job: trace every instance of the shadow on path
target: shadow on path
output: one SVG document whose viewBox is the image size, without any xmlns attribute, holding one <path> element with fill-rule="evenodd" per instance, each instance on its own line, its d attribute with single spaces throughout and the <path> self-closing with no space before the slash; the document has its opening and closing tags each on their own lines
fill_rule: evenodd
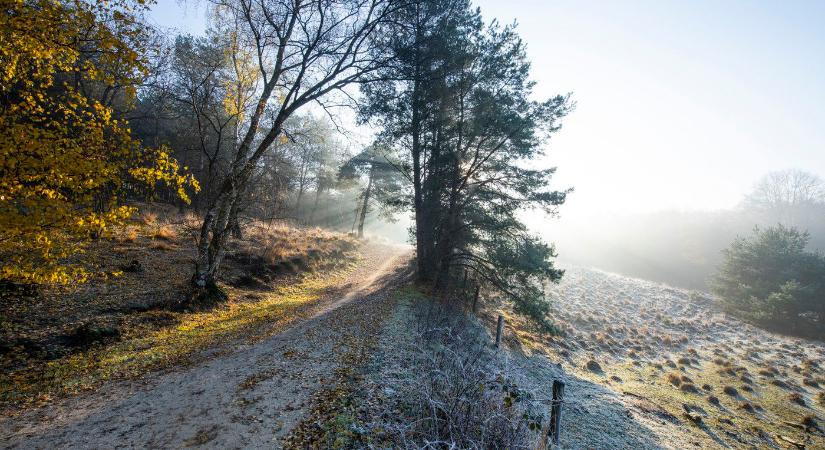
<svg viewBox="0 0 825 450">
<path fill-rule="evenodd" d="M 233 351 L 181 371 L 147 376 L 145 380 L 112 383 L 92 394 L 64 400 L 44 408 L 27 412 L 17 417 L 0 419 L 0 446 L 7 448 L 94 448 L 145 447 L 162 448 L 192 446 L 216 448 L 279 448 L 281 440 L 305 413 L 313 394 L 326 385 L 339 363 L 337 356 L 349 337 L 358 337 L 358 324 L 369 319 L 374 298 L 386 298 L 385 293 L 407 278 L 410 254 L 408 248 L 386 247 L 361 263 L 347 293 L 334 296 L 321 303 L 309 318 L 280 333 L 253 344 L 236 343 Z"/>
</svg>

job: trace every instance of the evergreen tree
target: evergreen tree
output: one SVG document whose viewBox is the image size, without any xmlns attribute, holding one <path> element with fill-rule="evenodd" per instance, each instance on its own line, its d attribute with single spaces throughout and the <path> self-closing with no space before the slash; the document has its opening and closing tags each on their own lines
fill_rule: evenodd
<svg viewBox="0 0 825 450">
<path fill-rule="evenodd" d="M 402 199 L 404 188 L 398 162 L 391 161 L 379 146 L 370 146 L 362 152 L 353 157 L 340 167 L 338 178 L 345 184 L 352 184 L 362 178 L 366 179 L 365 186 L 358 197 L 358 215 L 357 219 L 358 237 L 362 237 L 366 218 L 372 203 L 377 204 L 380 214 L 387 219 L 392 220 L 394 213 L 404 209 L 405 205 Z"/>
<path fill-rule="evenodd" d="M 737 238 L 723 253 L 723 262 L 713 284 L 714 293 L 718 294 L 729 311 L 768 326 L 795 333 L 821 336 L 824 326 L 825 308 L 825 258 L 822 254 L 805 251 L 809 237 L 807 233 L 780 225 L 764 229 L 756 228 L 750 238 Z"/>
<path fill-rule="evenodd" d="M 559 120 L 573 107 L 568 96 L 558 96 L 539 103 L 530 99 L 534 83 L 529 80 L 529 66 L 522 42 L 512 26 L 502 27 L 494 22 L 486 27 L 479 12 L 463 0 L 431 0 L 408 6 L 397 17 L 403 31 L 387 37 L 385 42 L 398 56 L 398 63 L 384 71 L 384 82 L 370 84 L 364 88 L 367 105 L 362 111 L 363 119 L 383 126 L 382 144 L 395 148 L 412 169 L 408 175 L 413 185 L 412 208 L 415 214 L 415 233 L 419 279 L 443 290 L 464 267 L 511 298 L 517 311 L 546 326 L 548 306 L 543 294 L 545 283 L 558 281 L 563 273 L 553 266 L 554 248 L 531 235 L 517 216 L 523 210 L 539 208 L 551 214 L 565 201 L 567 191 L 550 190 L 550 179 L 555 170 L 530 168 L 542 154 L 541 147 L 550 133 L 559 130 Z"/>
</svg>

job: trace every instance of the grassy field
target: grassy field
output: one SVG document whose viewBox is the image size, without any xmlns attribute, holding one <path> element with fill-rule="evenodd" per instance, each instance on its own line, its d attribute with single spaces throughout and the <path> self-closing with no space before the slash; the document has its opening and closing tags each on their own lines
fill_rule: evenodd
<svg viewBox="0 0 825 450">
<path fill-rule="evenodd" d="M 772 334 L 729 317 L 717 310 L 712 299 L 702 294 L 591 270 L 570 270 L 561 285 L 552 289 L 556 318 L 563 335 L 552 338 L 541 337 L 515 322 L 519 342 L 528 351 L 540 351 L 561 362 L 569 374 L 609 389 L 638 422 L 657 434 L 662 445 L 680 449 L 679 440 L 685 438 L 704 448 L 825 448 L 825 343 Z"/>
</svg>

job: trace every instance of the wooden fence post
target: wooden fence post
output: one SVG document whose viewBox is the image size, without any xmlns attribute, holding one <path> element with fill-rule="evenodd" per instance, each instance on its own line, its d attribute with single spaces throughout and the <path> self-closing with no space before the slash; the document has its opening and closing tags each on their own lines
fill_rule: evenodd
<svg viewBox="0 0 825 450">
<path fill-rule="evenodd" d="M 551 441 L 554 445 L 559 445 L 561 413 L 564 393 L 565 383 L 559 380 L 554 380 L 552 387 L 552 397 L 549 432 Z"/>
<path fill-rule="evenodd" d="M 498 318 L 497 329 L 496 333 L 495 346 L 497 348 L 500 346 L 501 336 L 503 328 L 504 323 L 504 319 L 502 315 L 499 315 Z"/>
<path fill-rule="evenodd" d="M 474 298 L 472 304 L 472 311 L 474 314 L 477 310 L 477 304 L 479 296 L 480 287 L 481 286 L 477 284 L 475 289 Z"/>
</svg>

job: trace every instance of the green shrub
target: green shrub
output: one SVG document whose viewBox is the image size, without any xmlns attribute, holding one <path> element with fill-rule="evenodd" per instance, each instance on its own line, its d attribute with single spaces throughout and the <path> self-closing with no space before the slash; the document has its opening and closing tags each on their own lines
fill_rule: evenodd
<svg viewBox="0 0 825 450">
<path fill-rule="evenodd" d="M 713 284 L 713 289 L 729 311 L 768 327 L 790 333 L 821 336 L 825 329 L 825 259 L 820 253 L 805 251 L 809 237 L 807 232 L 779 225 L 763 229 L 755 228 L 751 238 L 738 238 L 723 253 L 723 262 Z"/>
</svg>

